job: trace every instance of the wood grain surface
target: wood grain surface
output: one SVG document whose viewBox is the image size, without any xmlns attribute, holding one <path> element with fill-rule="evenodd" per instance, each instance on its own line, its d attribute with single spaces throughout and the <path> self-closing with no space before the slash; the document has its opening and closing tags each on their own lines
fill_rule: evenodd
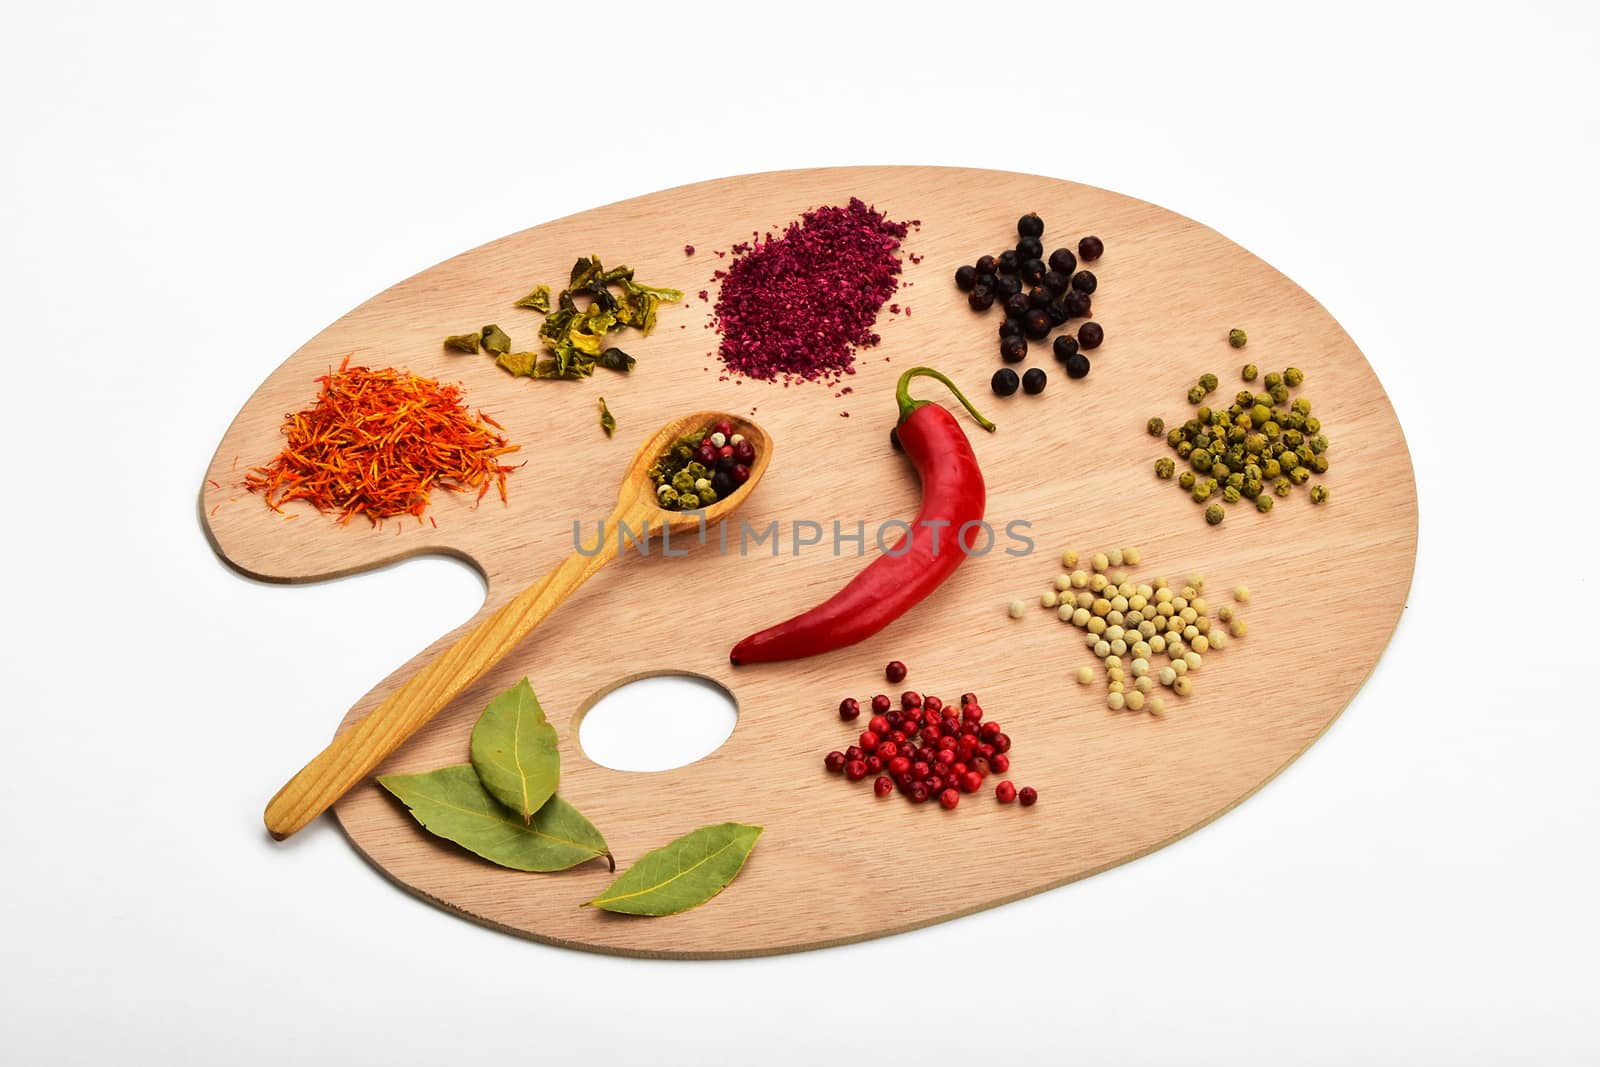
<svg viewBox="0 0 1600 1067">
<path fill-rule="evenodd" d="M 733 820 L 767 828 L 737 883 L 704 907 L 673 917 L 640 920 L 583 908 L 612 878 L 600 862 L 550 876 L 502 870 L 426 833 L 369 777 L 334 808 L 350 840 L 380 870 L 406 889 L 478 921 L 554 944 L 639 956 L 722 957 L 796 951 L 916 928 L 1040 892 L 1144 855 L 1204 825 L 1260 788 L 1326 730 L 1375 667 L 1405 604 L 1416 552 L 1416 487 L 1402 430 L 1379 381 L 1351 339 L 1312 297 L 1266 263 L 1199 223 L 1132 198 L 1047 177 L 975 170 L 883 167 L 778 172 L 718 180 L 652 194 L 528 229 L 444 262 L 381 293 L 318 334 L 269 376 L 224 434 L 200 496 L 214 548 L 244 574 L 294 583 L 365 570 L 421 553 L 451 553 L 474 563 L 489 585 L 483 611 L 381 682 L 343 718 L 347 729 L 424 663 L 571 553 L 575 520 L 590 533 L 610 513 L 637 442 L 684 411 L 718 409 L 754 417 L 777 443 L 769 473 L 738 514 L 758 529 L 777 521 L 784 550 L 720 553 L 715 539 L 681 559 L 625 553 L 383 763 L 380 773 L 417 772 L 466 761 L 470 728 L 491 697 L 527 674 L 561 737 L 563 794 L 604 832 L 620 866 L 700 825 Z M 278 516 L 239 486 L 245 470 L 277 453 L 281 418 L 315 398 L 315 378 L 345 358 L 463 382 L 471 404 L 499 420 L 529 463 L 509 478 L 509 503 L 436 493 L 428 522 L 341 525 L 307 508 Z M 852 543 L 831 552 L 831 524 L 876 526 L 916 512 L 916 475 L 888 443 L 895 377 L 915 363 L 946 370 L 1000 426 L 988 436 L 926 380 L 913 390 L 955 408 L 986 472 L 990 524 L 1029 523 L 1032 554 L 974 557 L 914 612 L 860 645 L 812 660 L 732 669 L 726 653 L 739 638 L 825 598 L 864 565 Z M 880 315 L 881 345 L 860 352 L 847 396 L 837 387 L 722 380 L 711 317 L 719 250 L 853 195 L 920 226 L 909 235 L 900 313 Z M 1213 602 L 1238 583 L 1250 586 L 1249 636 L 1207 656 L 1189 699 L 1169 698 L 1166 718 L 1106 709 L 1103 682 L 1079 687 L 1071 674 L 1094 660 L 1077 630 L 1041 608 L 1009 620 L 1007 601 L 1036 599 L 1059 572 L 1062 549 L 1141 548 L 1137 579 L 1205 574 Z M 1331 443 L 1330 503 L 1313 508 L 1302 488 L 1265 516 L 1241 502 L 1218 528 L 1151 464 L 1169 450 L 1144 430 L 1147 417 L 1188 418 L 1187 386 L 1210 370 L 1230 397 L 1246 359 L 1266 371 L 1296 365 Z M 1010 779 L 1040 790 L 1036 807 L 998 806 L 987 788 L 948 813 L 826 774 L 821 758 L 859 731 L 837 720 L 838 699 L 886 690 L 881 667 L 892 658 L 910 665 L 906 687 L 952 699 L 974 690 L 1015 741 Z M 956 266 L 1015 243 L 1015 218 L 1031 209 L 1044 216 L 1046 250 L 1095 232 L 1106 242 L 1093 309 L 1107 336 L 1087 380 L 1070 382 L 1040 344 L 1025 363 L 1051 373 L 1044 395 L 991 396 L 999 314 L 975 315 L 950 280 Z M 540 317 L 510 305 L 540 281 L 559 285 L 579 254 L 635 266 L 642 281 L 686 290 L 650 336 L 623 344 L 639 361 L 627 379 L 602 370 L 578 384 L 512 379 L 485 357 L 443 352 L 440 339 L 493 321 L 531 348 Z M 631 678 L 686 671 L 727 686 L 739 708 L 729 741 L 697 763 L 663 773 L 618 772 L 588 761 L 577 741 L 580 718 L 600 697 Z M 807 519 L 829 530 L 822 546 L 790 552 L 791 532 Z M 600 434 L 594 400 L 604 394 L 619 423 L 614 440 Z M 1235 325 L 1251 335 L 1242 353 L 1225 342 Z"/>
</svg>

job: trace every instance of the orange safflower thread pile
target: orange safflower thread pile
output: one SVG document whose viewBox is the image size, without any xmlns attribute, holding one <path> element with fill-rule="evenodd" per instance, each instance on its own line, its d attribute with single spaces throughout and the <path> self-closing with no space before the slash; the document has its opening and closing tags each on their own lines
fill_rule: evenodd
<svg viewBox="0 0 1600 1067">
<path fill-rule="evenodd" d="M 434 488 L 460 493 L 476 487 L 480 502 L 493 484 L 506 501 L 506 475 L 515 467 L 501 463 L 499 458 L 520 448 L 489 428 L 504 429 L 481 410 L 474 419 L 465 407 L 461 387 L 391 369 L 350 368 L 348 356 L 336 371 L 317 379 L 322 389 L 314 405 L 285 417 L 282 429 L 288 443 L 267 466 L 253 468 L 245 474 L 245 488 L 264 495 L 267 505 L 277 512 L 289 501 L 304 500 L 324 513 L 338 512 L 341 525 L 362 514 L 377 526 L 383 519 L 408 514 L 421 518 Z"/>
</svg>

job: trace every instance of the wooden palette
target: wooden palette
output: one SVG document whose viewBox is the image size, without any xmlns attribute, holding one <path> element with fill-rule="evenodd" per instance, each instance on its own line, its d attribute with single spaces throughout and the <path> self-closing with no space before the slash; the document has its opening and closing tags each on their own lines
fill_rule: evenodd
<svg viewBox="0 0 1600 1067">
<path fill-rule="evenodd" d="M 1206 227 L 1161 208 L 1107 191 L 1037 176 L 961 169 L 872 167 L 779 172 L 718 180 L 647 195 L 532 228 L 460 255 L 382 292 L 317 335 L 268 377 L 225 433 L 201 493 L 208 532 L 218 552 L 239 571 L 269 581 L 310 582 L 432 552 L 467 558 L 487 577 L 487 614 L 569 553 L 576 519 L 590 531 L 608 513 L 637 442 L 678 413 L 705 408 L 751 415 L 776 441 L 770 472 L 738 514 L 759 530 L 776 520 L 786 544 L 797 521 L 822 522 L 830 540 L 796 554 L 721 555 L 715 541 L 683 558 L 620 558 L 387 761 L 381 772 L 416 772 L 465 761 L 471 725 L 492 696 L 527 674 L 562 738 L 562 793 L 604 832 L 621 865 L 695 827 L 733 819 L 767 828 L 738 882 L 706 906 L 671 918 L 633 919 L 580 908 L 612 879 L 600 863 L 549 876 L 504 871 L 426 833 L 370 779 L 334 809 L 350 840 L 379 869 L 403 887 L 468 917 L 542 941 L 606 952 L 667 957 L 739 957 L 829 945 L 920 927 L 1040 892 L 1146 854 L 1202 826 L 1260 788 L 1326 730 L 1373 669 L 1405 605 L 1416 551 L 1416 488 L 1402 429 L 1371 367 L 1330 314 L 1284 275 Z M 245 470 L 277 453 L 281 418 L 315 398 L 315 378 L 345 358 L 463 382 L 471 405 L 495 416 L 529 462 L 509 479 L 510 504 L 436 493 L 428 522 L 341 525 L 306 508 L 289 520 L 239 488 Z M 813 660 L 733 669 L 726 653 L 739 638 L 825 598 L 864 565 L 852 544 L 830 551 L 832 523 L 876 525 L 916 514 L 917 478 L 888 442 L 896 377 L 916 363 L 946 370 L 1001 428 L 988 436 L 958 410 L 986 473 L 990 524 L 1028 522 L 1032 554 L 974 557 L 917 609 L 865 643 Z M 880 315 L 881 345 L 861 352 L 848 388 L 723 380 L 710 318 L 720 250 L 854 195 L 918 226 L 907 240 L 900 314 Z M 1207 656 L 1189 699 L 1171 698 L 1166 718 L 1106 709 L 1104 683 L 1076 685 L 1073 671 L 1096 662 L 1076 629 L 1033 605 L 1060 571 L 1060 552 L 1135 545 L 1144 553 L 1135 580 L 1202 573 L 1214 603 L 1239 583 L 1250 587 L 1249 636 Z M 1246 359 L 1266 371 L 1296 365 L 1331 442 L 1330 503 L 1313 508 L 1303 488 L 1263 516 L 1243 501 L 1213 528 L 1186 494 L 1151 473 L 1167 446 L 1144 431 L 1150 415 L 1181 423 L 1189 385 L 1210 370 L 1230 398 Z M 881 667 L 892 658 L 910 665 L 907 687 L 953 699 L 974 690 L 1015 741 L 1010 779 L 1039 789 L 1036 807 L 998 806 L 987 788 L 948 813 L 826 774 L 821 757 L 855 735 L 834 713 L 839 699 L 887 690 Z M 1046 250 L 1095 232 L 1106 242 L 1093 309 L 1107 336 L 1088 379 L 1071 382 L 1039 344 L 1025 365 L 1049 370 L 1045 394 L 993 397 L 1000 312 L 974 315 L 950 279 L 956 266 L 1015 243 L 1015 218 L 1031 209 L 1044 217 Z M 485 357 L 443 352 L 440 339 L 494 321 L 531 348 L 540 316 L 510 305 L 538 282 L 560 283 L 579 254 L 635 266 L 641 281 L 685 289 L 685 304 L 664 307 L 655 333 L 623 342 L 639 363 L 627 378 L 602 370 L 579 384 L 512 379 Z M 700 674 L 730 689 L 740 713 L 730 740 L 703 761 L 662 773 L 617 772 L 589 761 L 576 740 L 583 712 L 622 682 L 663 672 Z M 446 634 L 347 712 L 347 726 L 456 635 Z M 603 394 L 619 422 L 615 440 L 599 432 L 595 399 Z M 1251 336 L 1242 353 L 1225 342 L 1235 325 Z M 956 406 L 926 379 L 912 392 Z M 844 470 L 819 478 L 820 448 Z M 1029 601 L 1024 619 L 1010 620 L 1007 602 Z"/>
</svg>

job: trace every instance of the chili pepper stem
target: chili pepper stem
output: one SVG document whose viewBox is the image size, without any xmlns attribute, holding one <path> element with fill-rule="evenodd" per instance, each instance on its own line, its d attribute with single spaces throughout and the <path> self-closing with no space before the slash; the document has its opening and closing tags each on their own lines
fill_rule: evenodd
<svg viewBox="0 0 1600 1067">
<path fill-rule="evenodd" d="M 900 412 L 898 422 L 903 423 L 918 408 L 932 402 L 928 400 L 915 400 L 910 397 L 908 387 L 913 378 L 921 376 L 930 376 L 943 383 L 952 392 L 965 408 L 987 432 L 995 432 L 997 426 L 982 415 L 954 383 L 946 376 L 933 368 L 919 366 L 910 368 L 901 375 L 896 388 L 896 399 Z"/>
</svg>

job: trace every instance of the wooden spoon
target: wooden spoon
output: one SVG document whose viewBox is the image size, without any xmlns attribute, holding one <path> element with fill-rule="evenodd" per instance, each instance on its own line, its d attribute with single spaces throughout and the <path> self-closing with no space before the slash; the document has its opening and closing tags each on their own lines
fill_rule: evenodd
<svg viewBox="0 0 1600 1067">
<path fill-rule="evenodd" d="M 623 479 L 616 508 L 604 523 L 599 549 L 591 555 L 577 551 L 468 632 L 399 687 L 354 726 L 340 734 L 279 790 L 266 807 L 264 821 L 273 837 L 282 841 L 319 816 L 465 689 L 497 663 L 584 582 L 619 553 L 619 531 L 625 523 L 631 536 L 698 531 L 727 517 L 748 496 L 767 468 L 773 448 L 769 436 L 753 422 L 722 413 L 700 412 L 669 422 L 642 445 Z M 756 456 L 748 481 L 728 497 L 696 513 L 661 509 L 648 471 L 676 439 L 725 419 L 755 446 Z"/>
</svg>

